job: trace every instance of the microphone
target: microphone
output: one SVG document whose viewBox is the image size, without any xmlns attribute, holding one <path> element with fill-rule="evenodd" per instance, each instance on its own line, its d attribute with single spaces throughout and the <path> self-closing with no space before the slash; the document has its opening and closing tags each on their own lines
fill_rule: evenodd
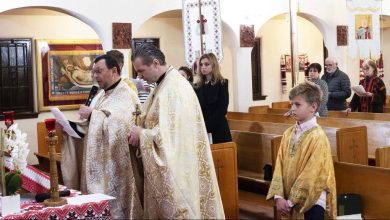
<svg viewBox="0 0 390 220">
<path fill-rule="evenodd" d="M 93 86 L 90 91 L 89 94 L 88 98 L 85 104 L 86 106 L 90 106 L 90 105 L 92 101 L 92 100 L 96 94 L 98 90 L 98 87 L 97 86 Z"/>
<path fill-rule="evenodd" d="M 48 193 L 39 193 L 41 194 L 36 194 L 35 198 L 36 202 L 42 202 L 47 199 L 51 198 L 51 195 Z M 59 196 L 61 197 L 65 197 L 70 195 L 70 190 L 61 190 L 63 191 L 59 191 Z"/>
</svg>

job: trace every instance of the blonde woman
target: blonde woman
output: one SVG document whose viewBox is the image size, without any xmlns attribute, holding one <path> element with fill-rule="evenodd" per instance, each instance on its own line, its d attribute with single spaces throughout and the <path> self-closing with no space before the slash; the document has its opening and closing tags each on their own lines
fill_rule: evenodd
<svg viewBox="0 0 390 220">
<path fill-rule="evenodd" d="M 211 133 L 212 137 L 212 143 L 217 143 L 228 142 L 232 140 L 226 116 L 227 110 L 229 103 L 228 80 L 223 78 L 221 74 L 219 65 L 216 56 L 212 53 L 202 55 L 199 61 L 200 73 L 195 76 L 194 88 L 199 100 L 208 133 Z"/>
</svg>

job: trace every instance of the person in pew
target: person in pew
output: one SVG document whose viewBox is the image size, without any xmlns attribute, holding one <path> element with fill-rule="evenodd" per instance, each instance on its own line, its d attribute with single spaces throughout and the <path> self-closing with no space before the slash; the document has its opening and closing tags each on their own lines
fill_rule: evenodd
<svg viewBox="0 0 390 220">
<path fill-rule="evenodd" d="M 219 65 L 216 57 L 212 52 L 201 56 L 199 61 L 200 67 L 200 73 L 196 75 L 196 79 L 194 83 L 194 88 L 200 103 L 208 134 L 211 135 L 211 143 L 220 143 L 233 141 L 232 139 L 226 116 L 229 103 L 228 80 L 223 78 L 221 74 Z"/>
<path fill-rule="evenodd" d="M 354 95 L 350 103 L 350 107 L 346 110 L 347 113 L 353 111 L 362 112 L 366 112 L 383 113 L 386 100 L 386 88 L 384 83 L 381 78 L 377 77 L 378 71 L 376 64 L 374 60 L 369 59 L 364 61 L 363 66 L 364 78 L 359 83 L 359 85 L 362 85 L 366 92 L 363 96 L 359 96 L 356 92 Z"/>
<path fill-rule="evenodd" d="M 336 187 L 334 170 L 330 145 L 327 136 L 318 124 L 314 115 L 318 108 L 321 102 L 321 92 L 319 86 L 307 81 L 298 85 L 291 90 L 289 96 L 292 103 L 292 116 L 296 119 L 296 124 L 285 131 L 282 137 L 281 144 L 278 153 L 272 180 L 266 200 L 274 198 L 277 210 L 282 216 L 294 219 L 322 219 L 326 216 L 329 218 L 336 219 Z"/>
<path fill-rule="evenodd" d="M 327 105 L 328 99 L 328 87 L 326 82 L 319 77 L 322 69 L 320 64 L 318 63 L 311 63 L 307 69 L 310 81 L 311 81 L 320 86 L 322 93 L 321 103 L 319 108 L 318 109 L 318 113 L 320 117 L 327 117 L 328 115 Z"/>
<path fill-rule="evenodd" d="M 347 107 L 346 103 L 346 99 L 351 96 L 350 80 L 347 74 L 342 71 L 338 68 L 336 60 L 331 57 L 325 58 L 325 74 L 320 78 L 326 82 L 328 87 L 328 99 L 327 106 L 328 110 L 344 111 Z"/>
<path fill-rule="evenodd" d="M 131 58 L 135 69 L 140 77 L 150 83 L 156 83 L 157 85 L 144 104 L 145 111 L 140 117 L 140 126 L 133 126 L 128 136 L 130 145 L 138 148 L 143 161 L 144 173 L 144 218 L 149 219 L 225 219 L 224 211 L 218 185 L 211 152 L 199 102 L 191 85 L 173 67 L 166 64 L 165 56 L 159 49 L 152 45 L 145 44 L 139 46 L 133 53 Z"/>
<path fill-rule="evenodd" d="M 64 134 L 64 136 L 61 153 L 62 159 L 61 164 L 61 168 L 65 185 L 69 188 L 78 189 L 85 193 L 103 193 L 117 198 L 110 201 L 110 205 L 113 219 L 139 219 L 143 218 L 143 211 L 141 201 L 141 193 L 136 186 L 143 182 L 139 177 L 140 175 L 134 171 L 134 166 L 135 161 L 131 159 L 127 137 L 127 134 L 134 122 L 133 113 L 136 109 L 136 105 L 139 104 L 138 96 L 120 77 L 120 67 L 115 58 L 106 54 L 100 56 L 95 59 L 92 71 L 93 77 L 98 84 L 102 91 L 93 100 L 90 106 L 85 105 L 81 105 L 79 110 L 80 122 L 72 122 L 70 126 L 84 139 L 78 139 Z"/>
<path fill-rule="evenodd" d="M 193 74 L 191 69 L 185 66 L 181 66 L 178 70 L 181 75 L 187 79 L 190 83 L 192 86 L 193 80 Z"/>
</svg>

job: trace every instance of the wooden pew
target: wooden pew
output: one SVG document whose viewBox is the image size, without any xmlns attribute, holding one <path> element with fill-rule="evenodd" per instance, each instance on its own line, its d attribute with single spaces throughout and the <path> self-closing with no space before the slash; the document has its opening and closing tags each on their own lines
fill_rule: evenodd
<svg viewBox="0 0 390 220">
<path fill-rule="evenodd" d="M 285 108 L 289 109 L 291 106 L 291 105 L 290 101 L 284 101 L 280 102 L 272 102 L 272 105 L 271 103 L 272 108 Z"/>
<path fill-rule="evenodd" d="M 227 142 L 229 143 L 212 144 L 211 147 L 214 164 L 223 205 L 226 219 L 239 219 L 238 204 L 238 186 L 237 163 L 237 148 L 235 142 Z"/>
<path fill-rule="evenodd" d="M 384 147 L 382 148 L 377 148 L 375 153 L 376 161 L 376 166 L 380 167 L 389 168 L 390 168 L 390 147 Z"/>
<path fill-rule="evenodd" d="M 286 129 L 287 129 L 292 126 L 291 124 L 281 123 L 277 123 L 257 121 L 237 120 L 233 120 L 229 119 L 228 121 L 230 129 L 232 130 L 241 131 L 253 132 L 258 133 L 265 133 L 269 134 L 282 135 Z M 336 133 L 338 129 L 339 128 L 327 127 L 322 127 L 325 133 L 326 133 L 332 149 L 332 154 L 337 155 L 337 150 Z M 270 157 L 269 162 L 271 159 Z"/>
<path fill-rule="evenodd" d="M 324 128 L 325 127 L 346 128 L 350 127 L 365 126 L 367 127 L 368 147 L 368 153 L 369 157 L 374 157 L 376 148 L 380 148 L 384 146 L 390 146 L 390 138 L 388 138 L 390 131 L 390 123 L 388 122 L 372 120 L 345 119 L 335 118 L 320 118 L 316 119 L 320 125 Z M 279 115 L 269 114 L 256 114 L 252 113 L 232 112 L 228 112 L 227 117 L 228 119 L 237 120 L 258 121 L 279 123 L 294 124 L 295 120 L 292 118 Z"/>
<path fill-rule="evenodd" d="M 346 162 L 365 165 L 368 165 L 368 153 L 367 132 L 367 128 L 364 126 L 360 126 L 358 127 L 344 128 L 340 129 L 336 132 L 337 144 L 337 155 L 338 161 L 342 162 Z"/>
<path fill-rule="evenodd" d="M 345 113 L 347 112 L 337 111 L 328 111 L 328 117 L 337 118 L 359 119 L 366 120 L 390 121 L 390 114 L 388 113 L 378 113 L 356 112 L 351 112 L 347 114 Z M 270 114 L 282 115 L 286 113 L 289 109 L 287 108 L 269 108 L 268 106 L 264 105 L 262 106 L 253 106 L 249 107 L 248 111 L 249 113 Z"/>
<path fill-rule="evenodd" d="M 337 192 L 338 195 L 348 193 L 355 193 L 362 196 L 362 200 L 363 210 L 362 215 L 363 219 L 388 219 L 390 215 L 390 208 L 389 204 L 390 198 L 390 190 L 389 186 L 390 180 L 390 169 L 355 164 L 339 162 L 334 162 Z"/>
<path fill-rule="evenodd" d="M 238 170 L 239 176 L 261 180 L 263 179 L 263 167 L 267 164 L 271 164 L 271 140 L 278 135 L 276 134 L 256 133 L 252 132 L 231 130 L 233 140 L 237 145 Z"/>
</svg>

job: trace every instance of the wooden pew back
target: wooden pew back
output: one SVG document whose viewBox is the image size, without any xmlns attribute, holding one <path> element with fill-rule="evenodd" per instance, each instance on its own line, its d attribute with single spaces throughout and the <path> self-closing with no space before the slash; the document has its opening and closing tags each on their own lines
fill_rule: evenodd
<svg viewBox="0 0 390 220">
<path fill-rule="evenodd" d="M 376 166 L 380 167 L 389 168 L 390 168 L 390 147 L 384 147 L 382 148 L 377 148 L 375 154 L 376 162 Z"/>
<path fill-rule="evenodd" d="M 388 113 L 378 113 L 356 112 L 351 112 L 347 114 L 346 112 L 338 111 L 328 111 L 328 117 L 337 118 L 359 119 L 366 120 L 390 121 L 390 114 Z M 268 106 L 264 105 L 262 106 L 253 106 L 249 107 L 248 112 L 250 113 L 267 114 L 271 114 L 282 115 L 287 112 L 290 108 L 269 108 Z"/>
<path fill-rule="evenodd" d="M 226 142 L 228 143 L 212 144 L 211 146 L 213 159 L 218 182 L 220 192 L 225 214 L 226 219 L 239 219 L 238 206 L 238 187 L 237 164 L 237 148 L 235 142 Z"/>
<path fill-rule="evenodd" d="M 291 124 L 281 123 L 277 123 L 257 121 L 238 120 L 234 120 L 230 119 L 228 121 L 230 129 L 233 130 L 246 131 L 260 133 L 266 133 L 271 134 L 282 135 L 286 129 L 287 129 L 292 126 Z M 332 154 L 336 155 L 337 151 L 336 146 L 337 146 L 336 139 L 336 134 L 337 128 L 329 127 L 322 127 L 322 128 L 326 134 L 330 143 L 332 151 Z"/>
<path fill-rule="evenodd" d="M 362 200 L 363 210 L 362 215 L 363 219 L 388 219 L 390 215 L 389 203 L 390 199 L 390 189 L 389 185 L 390 181 L 390 169 L 348 163 L 338 162 L 334 162 L 337 192 L 338 195 L 348 193 L 355 193 L 362 196 Z"/>
<path fill-rule="evenodd" d="M 291 105 L 290 101 L 284 101 L 280 102 L 272 102 L 272 105 L 271 103 L 272 108 L 285 108 L 289 109 L 291 106 Z"/>
<path fill-rule="evenodd" d="M 371 120 L 345 119 L 335 118 L 321 118 L 316 119 L 320 125 L 324 128 L 325 127 L 344 128 L 360 126 L 366 126 L 369 146 L 368 147 L 368 155 L 372 156 L 375 155 L 375 149 L 381 147 L 390 145 L 390 138 L 388 138 L 390 131 L 390 122 Z M 280 123 L 294 124 L 295 120 L 292 118 L 279 115 L 269 114 L 256 114 L 252 113 L 232 112 L 228 112 L 227 117 L 234 120 L 241 120 L 258 121 Z"/>
<path fill-rule="evenodd" d="M 235 143 L 237 143 L 237 151 L 238 165 L 238 169 L 260 174 L 263 173 L 263 169 L 266 164 L 271 164 L 271 141 L 276 135 L 274 134 L 258 133 L 243 131 L 239 131 L 231 130 L 232 138 Z"/>
<path fill-rule="evenodd" d="M 358 126 L 360 127 L 343 128 L 339 129 L 336 133 L 337 141 L 337 153 L 338 161 L 366 165 L 368 165 L 368 154 L 367 131 L 367 126 Z"/>
</svg>

